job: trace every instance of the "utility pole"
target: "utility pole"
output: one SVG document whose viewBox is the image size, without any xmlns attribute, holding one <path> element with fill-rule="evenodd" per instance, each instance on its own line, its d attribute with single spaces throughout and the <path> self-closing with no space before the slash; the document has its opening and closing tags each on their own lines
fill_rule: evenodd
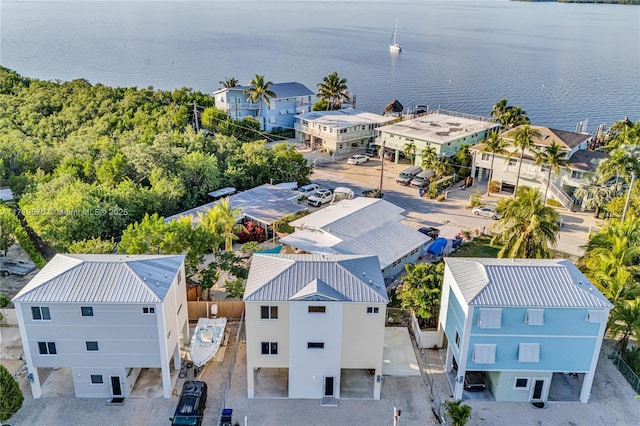
<svg viewBox="0 0 640 426">
<path fill-rule="evenodd" d="M 380 181 L 379 190 L 380 194 L 382 194 L 383 186 L 383 180 L 384 166 L 385 146 L 385 142 L 383 138 L 383 141 L 381 149 L 379 154 L 381 158 L 381 166 Z"/>
<path fill-rule="evenodd" d="M 622 216 L 622 222 L 624 222 L 626 217 L 627 212 L 630 201 L 630 199 L 633 188 L 634 183 L 636 178 L 636 174 L 632 173 L 631 177 L 632 177 L 628 192 L 626 199 L 624 208 Z"/>
<path fill-rule="evenodd" d="M 199 131 L 199 123 L 197 105 L 195 101 L 194 101 L 193 105 L 194 107 L 194 111 L 193 109 L 195 128 L 197 134 Z"/>
</svg>

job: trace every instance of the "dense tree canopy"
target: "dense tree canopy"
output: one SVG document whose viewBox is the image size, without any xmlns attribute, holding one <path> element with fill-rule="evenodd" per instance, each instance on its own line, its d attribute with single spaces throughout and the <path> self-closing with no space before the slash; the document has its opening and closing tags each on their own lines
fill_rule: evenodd
<svg viewBox="0 0 640 426">
<path fill-rule="evenodd" d="M 268 182 L 296 181 L 306 184 L 311 170 L 302 156 L 292 148 L 283 146 L 272 149 L 266 147 L 256 120 L 252 118 L 235 121 L 225 113 L 214 108 L 213 97 L 185 88 L 169 91 L 132 88 L 113 88 L 80 80 L 68 82 L 51 82 L 26 78 L 0 66 L 0 184 L 10 186 L 19 201 L 19 206 L 29 226 L 45 240 L 59 250 L 66 250 L 76 241 L 117 238 L 127 226 L 155 213 L 165 217 L 208 202 L 207 192 L 229 185 L 243 190 Z M 206 132 L 195 132 L 192 127 L 194 104 L 204 110 L 200 117 Z"/>
</svg>

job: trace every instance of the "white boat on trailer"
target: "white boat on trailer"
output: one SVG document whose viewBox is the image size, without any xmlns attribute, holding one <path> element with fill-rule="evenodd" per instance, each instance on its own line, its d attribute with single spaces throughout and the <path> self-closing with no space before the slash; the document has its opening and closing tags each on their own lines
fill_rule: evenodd
<svg viewBox="0 0 640 426">
<path fill-rule="evenodd" d="M 200 368 L 213 358 L 219 349 L 224 337 L 224 333 L 227 321 L 227 318 L 200 318 L 197 323 L 196 328 L 192 337 L 190 347 L 190 354 L 191 360 L 196 367 Z"/>
</svg>

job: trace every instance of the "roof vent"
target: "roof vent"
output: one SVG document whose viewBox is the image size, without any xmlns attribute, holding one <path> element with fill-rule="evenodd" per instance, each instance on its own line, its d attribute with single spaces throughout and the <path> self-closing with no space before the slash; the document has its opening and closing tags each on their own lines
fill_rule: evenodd
<svg viewBox="0 0 640 426">
<path fill-rule="evenodd" d="M 143 281 L 145 281 L 146 283 L 147 277 L 143 277 Z"/>
<path fill-rule="evenodd" d="M 367 274 L 363 271 L 362 274 L 363 277 Z"/>
<path fill-rule="evenodd" d="M 369 284 L 372 284 L 373 283 L 372 280 L 369 280 Z"/>
</svg>

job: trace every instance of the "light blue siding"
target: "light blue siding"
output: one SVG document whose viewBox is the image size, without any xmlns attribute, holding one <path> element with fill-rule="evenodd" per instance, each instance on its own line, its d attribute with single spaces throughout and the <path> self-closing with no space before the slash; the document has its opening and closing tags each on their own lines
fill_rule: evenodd
<svg viewBox="0 0 640 426">
<path fill-rule="evenodd" d="M 455 358 L 459 360 L 460 353 L 458 348 L 455 343 L 455 337 L 456 329 L 459 334 L 461 343 L 463 341 L 464 331 L 464 327 L 466 315 L 451 288 L 449 286 L 449 291 L 448 298 L 449 302 L 445 327 L 445 334 L 449 342 L 449 346 L 454 354 Z"/>
</svg>

